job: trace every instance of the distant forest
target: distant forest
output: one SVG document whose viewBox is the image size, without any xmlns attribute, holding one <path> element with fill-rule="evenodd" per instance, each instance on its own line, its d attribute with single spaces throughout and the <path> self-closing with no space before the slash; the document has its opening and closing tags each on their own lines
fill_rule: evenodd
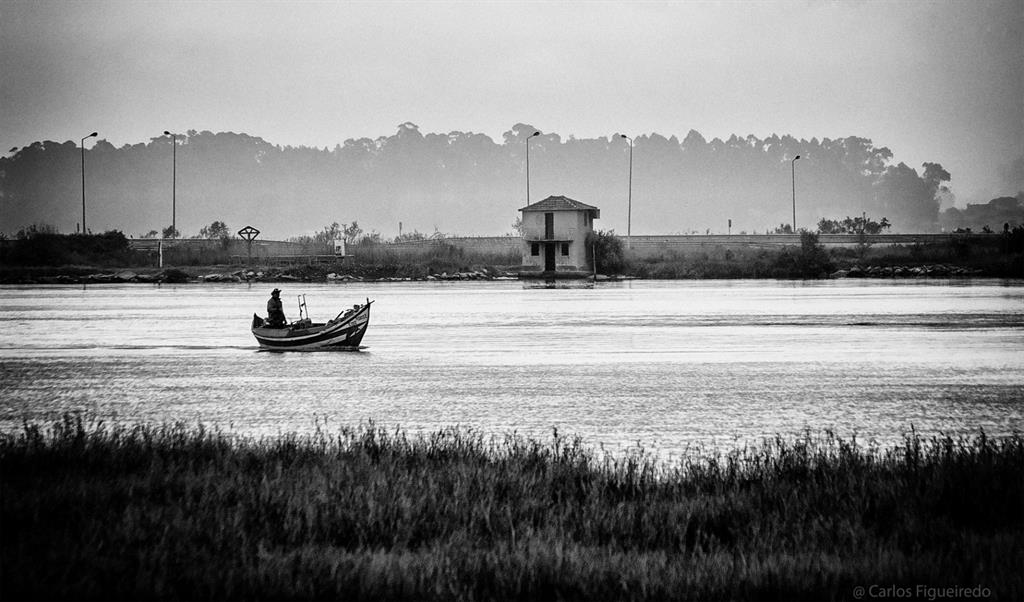
<svg viewBox="0 0 1024 602">
<path fill-rule="evenodd" d="M 534 203 L 549 195 L 564 195 L 601 208 L 600 228 L 626 233 L 630 144 L 620 135 L 590 139 L 564 138 L 552 132 L 529 138 L 537 129 L 517 123 L 498 143 L 486 135 L 464 132 L 422 134 L 416 125 L 406 122 L 390 137 L 350 139 L 332 148 L 282 147 L 246 134 L 189 131 L 179 136 L 176 152 L 176 209 L 178 230 L 187 237 L 219 219 L 235 230 L 249 224 L 263 231 L 265 238 L 282 238 L 317 231 L 330 222 L 357 222 L 365 229 L 397 233 L 399 221 L 406 232 L 487 235 L 508 234 L 526 201 L 526 151 L 529 143 L 530 195 Z M 861 137 L 801 140 L 788 136 L 715 138 L 709 141 L 693 129 L 682 139 L 654 134 L 635 137 L 632 152 L 632 233 L 645 234 L 725 232 L 730 219 L 733 232 L 763 232 L 792 221 L 792 162 L 795 157 L 797 227 L 814 229 L 820 219 L 863 215 L 890 220 L 893 232 L 932 232 L 940 228 L 939 207 L 951 175 L 935 162 L 916 168 L 892 162 L 893 152 Z M 171 224 L 172 138 L 163 136 L 118 148 L 101 139 L 85 151 L 88 228 L 94 232 L 116 229 L 136 237 Z M 33 143 L 0 159 L 0 230 L 9 236 L 25 225 L 46 224 L 71 233 L 81 220 L 81 151 L 76 141 Z"/>
</svg>

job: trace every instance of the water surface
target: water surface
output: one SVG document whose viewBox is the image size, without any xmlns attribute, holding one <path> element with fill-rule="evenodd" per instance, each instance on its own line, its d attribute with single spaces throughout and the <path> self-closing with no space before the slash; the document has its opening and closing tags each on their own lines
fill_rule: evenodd
<svg viewBox="0 0 1024 602">
<path fill-rule="evenodd" d="M 296 294 L 305 293 L 313 319 L 324 320 L 365 297 L 375 300 L 364 352 L 261 353 L 248 330 L 253 311 L 263 314 L 272 284 L 0 286 L 0 395 L 0 429 L 16 428 L 22 420 L 50 419 L 68 410 L 121 422 L 186 421 L 257 435 L 311 430 L 319 418 L 333 425 L 370 422 L 417 431 L 460 425 L 499 435 L 512 432 L 547 439 L 554 428 L 583 436 L 588 443 L 621 450 L 638 444 L 669 456 L 696 445 L 729 448 L 772 435 L 831 429 L 842 435 L 891 444 L 912 427 L 921 433 L 971 434 L 982 428 L 996 436 L 1024 428 L 1024 283 L 1017 281 L 837 281 L 816 282 L 736 281 L 635 282 L 601 285 L 589 290 L 524 290 L 518 282 L 351 284 L 288 284 L 281 296 L 290 319 L 296 317 Z"/>
</svg>

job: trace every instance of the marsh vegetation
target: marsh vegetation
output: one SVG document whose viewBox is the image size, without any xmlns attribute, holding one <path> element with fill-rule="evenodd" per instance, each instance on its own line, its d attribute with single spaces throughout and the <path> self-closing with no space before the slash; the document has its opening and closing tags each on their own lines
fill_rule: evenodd
<svg viewBox="0 0 1024 602">
<path fill-rule="evenodd" d="M 900 446 L 884 449 L 824 433 L 772 439 L 725 454 L 694 453 L 671 464 L 641 451 L 609 456 L 557 431 L 548 442 L 455 429 L 419 435 L 367 425 L 256 440 L 185 425 L 111 426 L 67 416 L 51 425 L 30 424 L 0 439 L 3 598 L 8 599 L 237 599 L 737 599 L 851 599 L 853 587 L 874 584 L 985 585 L 1000 599 L 1019 599 L 1024 593 L 1024 480 L 1024 437 L 926 438 L 911 432 Z"/>
</svg>

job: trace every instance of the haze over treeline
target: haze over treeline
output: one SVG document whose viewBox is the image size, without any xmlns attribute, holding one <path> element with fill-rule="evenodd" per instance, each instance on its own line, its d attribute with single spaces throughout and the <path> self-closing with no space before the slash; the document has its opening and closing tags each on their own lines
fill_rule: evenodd
<svg viewBox="0 0 1024 602">
<path fill-rule="evenodd" d="M 401 221 L 405 232 L 490 235 L 510 233 L 519 208 L 526 204 L 526 144 L 535 127 L 518 123 L 498 141 L 474 132 L 424 133 L 407 121 L 393 135 L 349 140 L 332 148 L 283 147 L 247 134 L 190 131 L 178 137 L 176 203 L 178 231 L 189 237 L 217 219 L 236 230 L 247 224 L 261 229 L 265 238 L 282 238 L 313 232 L 332 222 L 357 222 L 366 230 L 394 236 Z M 820 219 L 850 216 L 887 217 L 897 233 L 938 231 L 940 203 L 951 194 L 945 186 L 951 175 L 935 162 L 916 167 L 894 162 L 891 150 L 860 137 L 801 140 L 789 136 L 706 138 L 693 129 L 682 138 L 654 133 L 634 138 L 632 181 L 632 234 L 725 232 L 731 218 L 733 232 L 762 232 L 792 221 L 791 163 L 795 155 L 797 227 L 813 229 Z M 117 148 L 101 139 L 86 151 L 87 225 L 94 232 L 116 229 L 137 236 L 171 224 L 172 153 L 170 136 Z M 630 143 L 618 135 L 583 140 L 546 132 L 529 140 L 531 199 L 535 202 L 549 195 L 564 195 L 601 208 L 600 228 L 626 233 Z M 78 142 L 36 142 L 0 160 L 0 230 L 9 235 L 29 224 L 46 224 L 72 233 L 81 219 L 81 156 Z"/>
</svg>

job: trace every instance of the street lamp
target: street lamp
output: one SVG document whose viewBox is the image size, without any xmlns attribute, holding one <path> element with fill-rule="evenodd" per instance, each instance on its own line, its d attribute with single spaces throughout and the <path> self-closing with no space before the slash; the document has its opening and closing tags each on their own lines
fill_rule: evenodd
<svg viewBox="0 0 1024 602">
<path fill-rule="evenodd" d="M 536 131 L 528 137 L 525 142 L 526 146 L 526 169 L 527 191 L 527 206 L 531 205 L 530 204 L 530 191 L 529 168 L 529 143 L 532 138 L 540 135 L 540 131 Z"/>
<path fill-rule="evenodd" d="M 797 232 L 796 227 L 795 189 L 795 161 L 800 159 L 802 157 L 797 154 L 791 162 L 792 190 L 792 230 L 794 234 Z"/>
<path fill-rule="evenodd" d="M 84 140 L 89 138 L 98 136 L 98 132 L 94 132 L 82 138 L 80 142 L 81 153 L 82 175 L 82 233 L 84 236 L 87 232 L 86 225 L 86 202 L 85 179 L 85 165 Z"/>
<path fill-rule="evenodd" d="M 10 153 L 16 153 L 16 152 L 18 149 L 18 147 L 13 147 L 7 152 Z M 1 214 L 3 212 L 1 211 L 0 211 Z"/>
<path fill-rule="evenodd" d="M 627 225 L 627 249 L 631 248 L 631 188 L 632 166 L 633 144 L 633 139 L 620 133 L 620 137 L 628 140 L 630 145 L 629 162 L 629 173 L 628 196 Z"/>
<path fill-rule="evenodd" d="M 175 238 L 177 233 L 176 226 L 176 135 L 165 130 L 164 134 L 172 137 L 172 219 L 171 238 Z"/>
</svg>

